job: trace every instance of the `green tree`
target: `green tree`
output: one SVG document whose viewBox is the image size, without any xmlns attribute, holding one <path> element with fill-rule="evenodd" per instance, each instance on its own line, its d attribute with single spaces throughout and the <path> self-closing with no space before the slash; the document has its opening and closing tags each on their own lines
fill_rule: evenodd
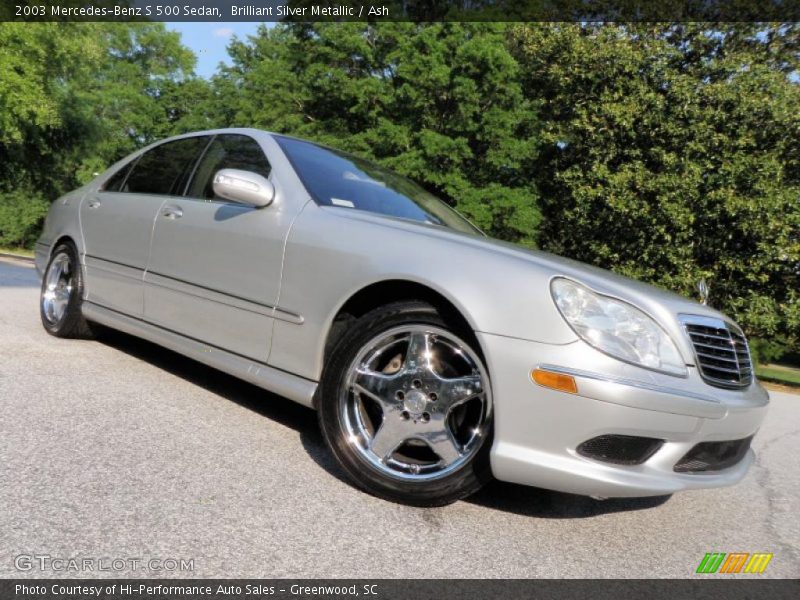
<svg viewBox="0 0 800 600">
<path fill-rule="evenodd" d="M 102 49 L 93 35 L 93 28 L 72 24 L 43 23 L 35 25 L 19 23 L 2 23 L 0 27 L 0 72 L 4 73 L 0 81 L 0 189 L 5 190 L 31 186 L 50 194 L 54 189 L 49 180 L 53 170 L 58 168 L 64 143 L 61 135 L 72 126 L 74 98 L 71 82 L 87 79 L 102 61 Z M 76 61 L 74 56 L 81 56 L 82 60 Z"/>
<path fill-rule="evenodd" d="M 0 152 L 0 243 L 7 245 L 28 245 L 34 240 L 48 205 L 48 201 L 92 178 L 95 173 L 140 146 L 176 132 L 198 128 L 206 121 L 193 107 L 191 101 L 209 93 L 207 82 L 193 77 L 194 55 L 180 43 L 179 34 L 167 31 L 163 24 L 29 23 L 0 23 Z"/>
<path fill-rule="evenodd" d="M 530 245 L 534 243 L 539 216 L 536 189 L 531 174 L 538 149 L 538 121 L 534 104 L 523 96 L 516 62 L 506 47 L 507 25 L 459 23 L 421 25 L 408 23 L 352 24 L 315 23 L 264 27 L 250 40 L 234 40 L 229 49 L 234 65 L 224 69 L 214 81 L 215 97 L 224 124 L 255 126 L 310 138 L 371 157 L 415 179 L 456 206 L 493 235 Z"/>
<path fill-rule="evenodd" d="M 179 32 L 167 31 L 163 23 L 102 24 L 100 32 L 104 53 L 100 67 L 85 81 L 76 82 L 75 94 L 82 109 L 79 117 L 91 130 L 92 143 L 91 152 L 84 153 L 84 163 L 107 165 L 142 146 L 173 134 L 205 127 L 204 120 L 194 117 L 193 106 L 207 94 L 207 83 L 194 75 L 195 55 L 181 43 Z"/>
<path fill-rule="evenodd" d="M 69 82 L 87 77 L 102 61 L 102 50 L 92 34 L 92 28 L 66 24 L 45 23 L 36 25 L 20 23 L 1 23 L 0 28 L 0 120 L 0 245 L 29 245 L 34 240 L 49 205 L 45 199 L 61 192 L 59 174 L 65 167 L 64 149 L 72 144 L 70 137 L 74 125 L 71 108 L 73 100 Z M 76 55 L 83 57 L 80 61 L 73 60 Z"/>
<path fill-rule="evenodd" d="M 800 329 L 798 270 L 800 263 L 800 110 L 800 87 L 797 82 L 799 26 L 665 24 L 612 26 L 543 25 L 517 26 L 513 34 L 515 53 L 524 72 L 526 95 L 542 100 L 543 144 L 537 177 L 544 217 L 540 241 L 544 248 L 691 295 L 695 282 L 704 277 L 711 285 L 711 303 L 736 318 L 753 335 L 769 337 L 779 335 L 796 345 Z"/>
</svg>

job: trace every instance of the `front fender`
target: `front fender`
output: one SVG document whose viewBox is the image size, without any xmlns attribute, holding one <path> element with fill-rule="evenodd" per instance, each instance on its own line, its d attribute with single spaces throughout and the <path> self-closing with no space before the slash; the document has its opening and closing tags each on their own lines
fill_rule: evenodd
<svg viewBox="0 0 800 600">
<path fill-rule="evenodd" d="M 376 282 L 391 280 L 405 280 L 426 286 L 448 299 L 460 312 L 475 331 L 533 340 L 551 344 L 567 344 L 577 338 L 560 316 L 550 296 L 549 283 L 552 272 L 504 253 L 495 253 L 467 243 L 471 236 L 434 230 L 418 225 L 339 208 L 322 208 L 311 203 L 297 219 L 290 234 L 285 252 L 279 308 L 302 316 L 302 325 L 276 319 L 270 364 L 315 380 L 319 379 L 323 364 L 325 341 L 332 322 L 341 308 L 355 293 Z"/>
</svg>

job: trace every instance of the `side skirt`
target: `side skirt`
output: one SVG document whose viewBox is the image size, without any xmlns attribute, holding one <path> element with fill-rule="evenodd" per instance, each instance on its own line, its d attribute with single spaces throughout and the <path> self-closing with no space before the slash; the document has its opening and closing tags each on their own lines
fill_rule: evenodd
<svg viewBox="0 0 800 600">
<path fill-rule="evenodd" d="M 318 384 L 315 382 L 209 345 L 138 319 L 101 306 L 85 300 L 81 309 L 87 319 L 147 340 L 227 373 L 313 409 L 313 399 Z"/>
</svg>

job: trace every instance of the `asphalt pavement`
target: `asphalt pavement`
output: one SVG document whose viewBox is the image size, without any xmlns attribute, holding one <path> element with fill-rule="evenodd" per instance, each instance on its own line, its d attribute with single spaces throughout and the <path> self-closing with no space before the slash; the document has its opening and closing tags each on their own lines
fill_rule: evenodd
<svg viewBox="0 0 800 600">
<path fill-rule="evenodd" d="M 410 508 L 376 499 L 352 488 L 328 455 L 312 411 L 154 345 L 123 334 L 107 335 L 100 342 L 60 340 L 46 334 L 38 320 L 38 279 L 30 265 L 0 259 L 0 577 L 147 577 L 165 574 L 177 577 L 520 577 L 691 577 L 706 552 L 770 552 L 775 554 L 763 577 L 800 577 L 800 396 L 773 392 L 771 410 L 753 444 L 759 459 L 744 481 L 732 488 L 687 492 L 670 497 L 603 501 L 495 482 L 470 499 L 439 509 Z M 88 558 L 95 571 L 74 570 Z M 184 560 L 184 570 L 167 560 Z"/>
</svg>

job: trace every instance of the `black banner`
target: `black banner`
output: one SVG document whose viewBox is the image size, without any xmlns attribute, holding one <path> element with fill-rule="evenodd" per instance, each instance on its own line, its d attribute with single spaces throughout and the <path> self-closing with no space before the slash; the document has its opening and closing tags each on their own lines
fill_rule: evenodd
<svg viewBox="0 0 800 600">
<path fill-rule="evenodd" d="M 199 0 L 4 0 L 0 10 L 0 21 L 131 21 L 135 20 L 228 22 L 235 21 L 273 22 L 282 20 L 303 21 L 411 21 L 420 22 L 443 21 L 574 21 L 682 22 L 691 21 L 731 22 L 758 21 L 800 21 L 800 0 L 482 0 Z"/>
<path fill-rule="evenodd" d="M 351 580 L 302 580 L 180 579 L 162 580 L 130 579 L 124 580 L 96 579 L 0 580 L 0 597 L 4 600 L 82 600 L 93 598 L 112 600 L 219 600 L 233 598 L 271 599 L 364 598 L 368 600 L 442 600 L 468 598 L 472 600 L 503 598 L 507 600 L 532 600 L 558 598 L 576 598 L 597 600 L 646 597 L 650 600 L 672 600 L 695 599 L 704 600 L 787 599 L 800 597 L 800 581 L 794 580 L 745 579 L 725 579 L 665 580 Z"/>
</svg>

